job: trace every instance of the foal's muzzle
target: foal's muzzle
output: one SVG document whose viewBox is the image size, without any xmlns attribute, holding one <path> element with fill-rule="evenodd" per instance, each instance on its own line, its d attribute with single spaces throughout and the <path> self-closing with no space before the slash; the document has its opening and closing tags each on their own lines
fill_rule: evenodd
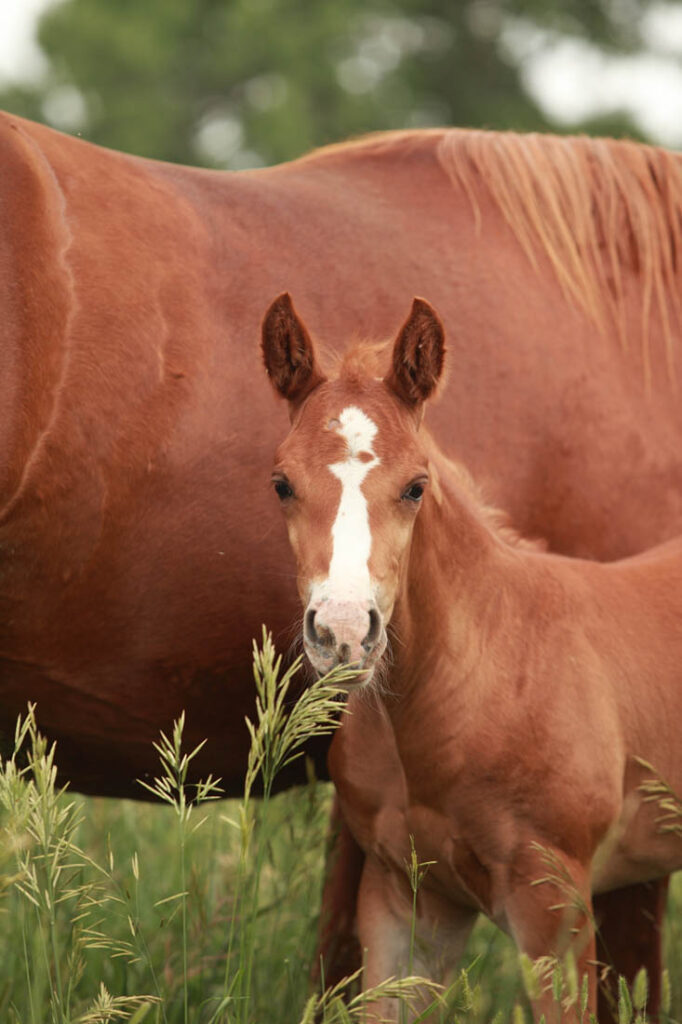
<svg viewBox="0 0 682 1024">
<path fill-rule="evenodd" d="M 386 635 L 381 614 L 373 603 L 328 599 L 308 606 L 305 613 L 303 634 L 306 653 L 314 668 L 323 675 L 338 664 L 356 666 L 366 671 L 351 683 L 352 686 L 369 682 L 374 667 L 384 651 L 386 644 Z"/>
</svg>

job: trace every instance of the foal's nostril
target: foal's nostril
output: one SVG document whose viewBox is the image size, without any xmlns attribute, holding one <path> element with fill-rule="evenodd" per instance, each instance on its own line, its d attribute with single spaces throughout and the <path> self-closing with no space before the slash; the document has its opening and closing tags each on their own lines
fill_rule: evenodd
<svg viewBox="0 0 682 1024">
<path fill-rule="evenodd" d="M 369 612 L 369 629 L 362 643 L 364 649 L 368 654 L 374 647 L 379 637 L 381 628 L 381 617 L 377 609 L 372 607 Z"/>
<path fill-rule="evenodd" d="M 315 625 L 316 609 L 309 609 L 304 616 L 304 636 L 307 641 L 312 644 L 317 644 L 319 641 Z"/>
<path fill-rule="evenodd" d="M 311 609 L 305 613 L 304 622 L 304 638 L 311 644 L 318 647 L 333 648 L 336 643 L 336 638 L 332 630 L 323 623 L 316 620 L 318 614 L 316 609 Z"/>
</svg>

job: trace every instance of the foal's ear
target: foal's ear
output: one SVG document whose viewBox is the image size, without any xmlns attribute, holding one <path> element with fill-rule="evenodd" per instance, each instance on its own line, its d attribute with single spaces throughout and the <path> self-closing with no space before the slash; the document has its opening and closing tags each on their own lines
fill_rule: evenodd
<svg viewBox="0 0 682 1024">
<path fill-rule="evenodd" d="M 317 364 L 314 348 L 308 332 L 295 311 L 289 293 L 285 291 L 275 299 L 266 312 L 262 326 L 262 352 L 266 370 L 275 389 L 296 408 L 315 387 L 326 379 Z"/>
<path fill-rule="evenodd" d="M 429 397 L 435 389 L 443 371 L 445 351 L 445 339 L 443 325 L 431 305 L 422 298 L 414 298 L 410 315 L 402 327 L 394 344 L 391 369 L 385 379 L 385 383 L 409 406 L 415 409 Z"/>
</svg>

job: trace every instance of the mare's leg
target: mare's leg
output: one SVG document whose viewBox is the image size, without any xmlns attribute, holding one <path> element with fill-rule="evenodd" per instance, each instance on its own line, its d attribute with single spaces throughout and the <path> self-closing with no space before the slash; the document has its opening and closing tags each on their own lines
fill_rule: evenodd
<svg viewBox="0 0 682 1024">
<path fill-rule="evenodd" d="M 406 874 L 389 869 L 370 853 L 366 859 L 361 881 L 358 904 L 358 931 L 365 958 L 363 989 L 374 987 L 387 979 L 417 975 L 440 984 L 444 982 L 463 954 L 470 931 L 478 915 L 476 911 L 446 903 L 441 896 L 435 897 L 426 887 L 419 890 L 417 904 L 416 941 L 411 950 L 412 897 Z M 395 1021 L 400 1020 L 400 1006 L 396 999 L 382 999 L 373 1002 L 368 1010 L 368 1020 Z M 426 991 L 411 1002 L 415 1016 L 432 1001 L 434 994 Z"/>
<path fill-rule="evenodd" d="M 337 795 L 335 795 L 330 822 L 330 832 L 327 847 L 324 888 L 322 898 L 318 952 L 313 969 L 313 977 L 316 983 L 322 981 L 327 988 L 335 985 L 361 967 L 360 947 L 356 932 L 356 912 L 360 882 L 364 861 L 364 853 L 351 834 L 341 812 Z"/>
<path fill-rule="evenodd" d="M 657 1021 L 660 1010 L 662 959 L 662 924 L 665 911 L 669 879 L 665 878 L 654 882 L 642 883 L 599 895 L 594 898 L 595 914 L 598 926 L 597 955 L 600 962 L 611 968 L 599 992 L 598 1017 L 600 1024 L 610 1024 L 618 1019 L 617 1008 L 617 977 L 622 974 L 631 984 L 642 965 L 647 969 L 649 984 L 648 1019 Z"/>
<path fill-rule="evenodd" d="M 559 850 L 543 847 L 541 851 L 529 845 L 517 862 L 509 882 L 509 894 L 504 901 L 504 912 L 511 932 L 519 949 L 535 960 L 549 956 L 562 957 L 571 949 L 575 957 L 581 992 L 584 976 L 588 978 L 588 994 L 587 1013 L 597 1014 L 596 944 L 592 912 L 589 870 Z M 532 1005 L 536 1021 L 543 1015 L 548 1024 L 578 1024 L 581 1020 L 579 1003 L 564 1007 L 556 1002 L 550 984 L 546 983 L 540 996 Z"/>
</svg>

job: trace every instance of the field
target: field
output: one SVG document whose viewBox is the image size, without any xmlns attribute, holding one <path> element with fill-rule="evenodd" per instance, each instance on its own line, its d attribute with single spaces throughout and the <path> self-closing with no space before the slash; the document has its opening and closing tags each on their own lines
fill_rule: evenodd
<svg viewBox="0 0 682 1024">
<path fill-rule="evenodd" d="M 161 746 L 158 791 L 166 803 L 153 804 L 83 798 L 55 792 L 53 754 L 37 736 L 29 714 L 18 742 L 25 755 L 3 764 L 0 780 L 2 831 L 0 870 L 2 933 L 0 944 L 0 1022 L 12 1024 L 67 1024 L 127 1020 L 157 1024 L 312 1024 L 316 1009 L 326 1022 L 351 1020 L 348 1012 L 335 997 L 316 1000 L 309 979 L 314 952 L 331 787 L 311 779 L 308 787 L 256 802 L 248 790 L 258 772 L 264 776 L 267 791 L 276 771 L 317 720 L 326 729 L 335 704 L 333 689 L 320 687 L 303 710 L 293 731 L 281 715 L 285 691 L 274 687 L 272 665 L 266 653 L 263 663 L 262 715 L 253 737 L 252 760 L 243 801 L 217 801 L 211 781 L 199 792 L 200 804 L 190 808 L 183 783 L 189 761 L 181 750 L 181 726 Z M 511 942 L 486 921 L 479 921 L 446 1007 L 428 1019 L 476 1023 L 530 1020 L 522 977 L 527 977 Z M 682 874 L 673 879 L 666 929 L 666 1021 L 682 1022 Z M 621 1019 L 627 1024 L 645 1001 L 645 987 L 640 982 L 632 1003 L 626 992 L 621 993 Z M 556 990 L 581 996 L 567 964 L 552 975 Z M 352 1019 L 364 1019 L 362 1004 L 355 1004 Z"/>
</svg>

